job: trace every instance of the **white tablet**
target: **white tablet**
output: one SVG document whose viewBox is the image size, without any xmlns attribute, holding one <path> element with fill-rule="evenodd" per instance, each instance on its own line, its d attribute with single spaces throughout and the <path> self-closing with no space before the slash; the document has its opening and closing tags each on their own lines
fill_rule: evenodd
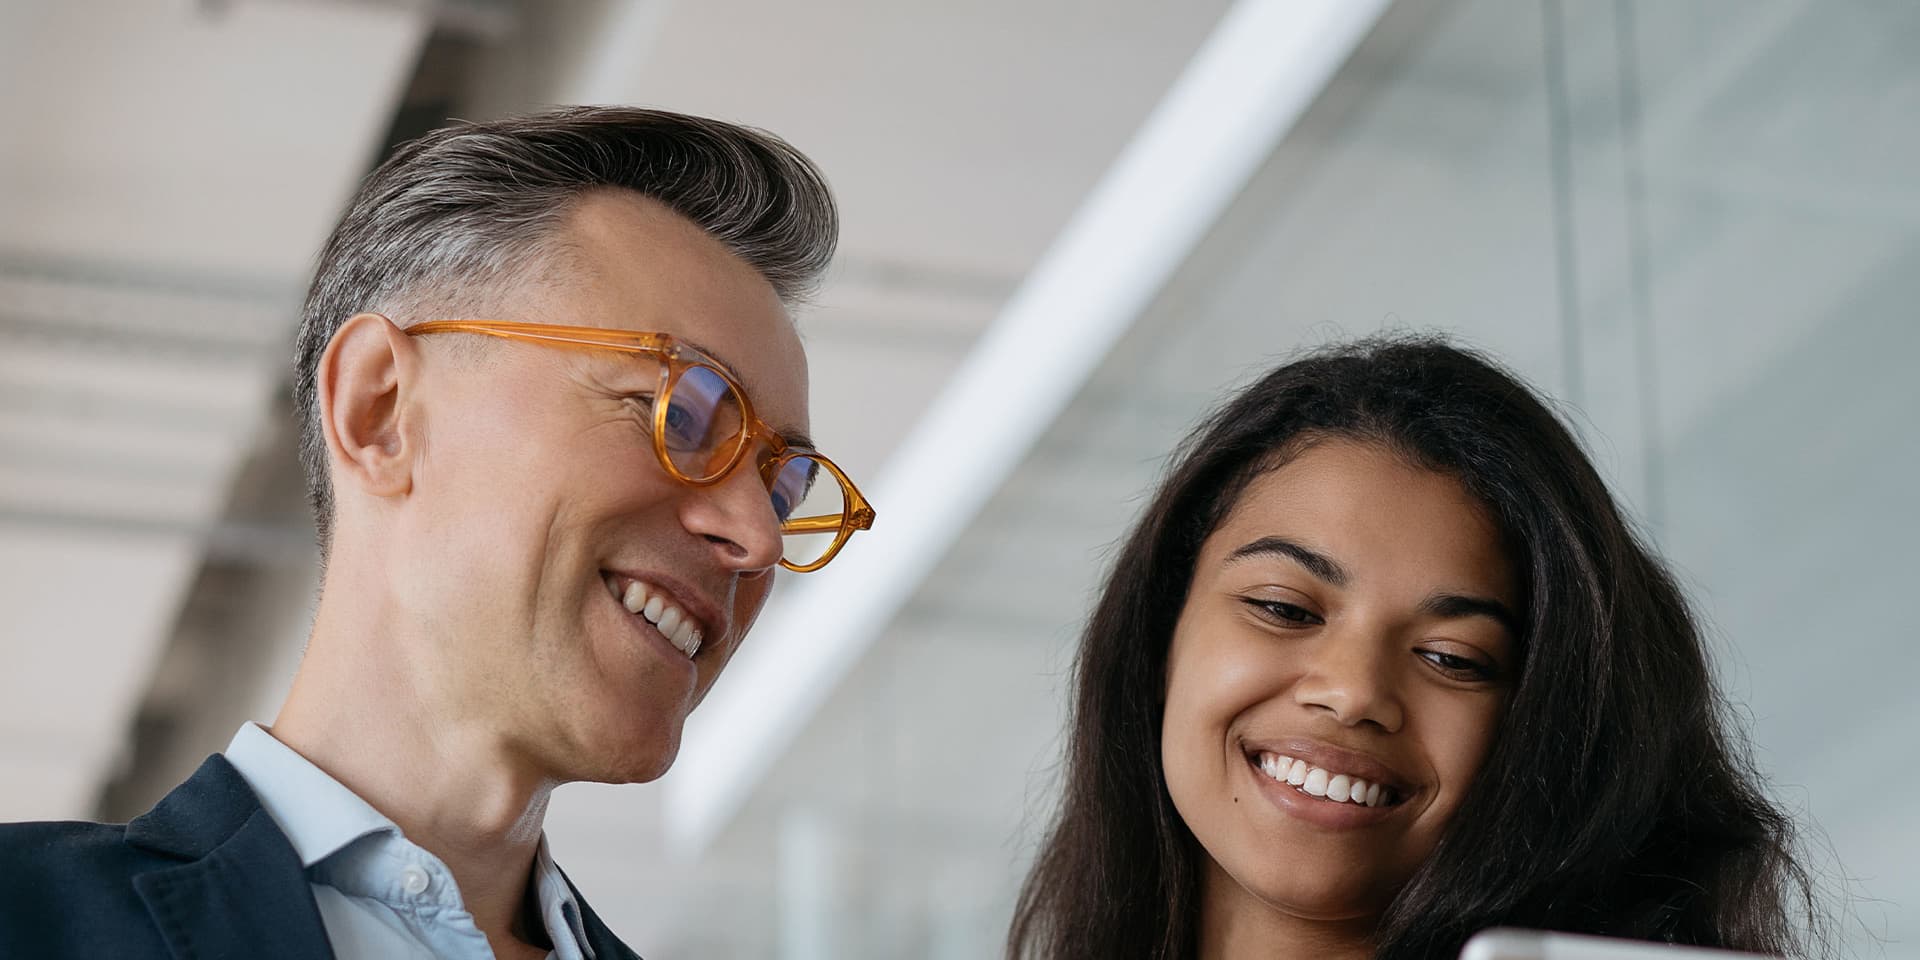
<svg viewBox="0 0 1920 960">
<path fill-rule="evenodd" d="M 1466 943 L 1459 956 L 1461 960 L 1733 960 L 1759 955 L 1691 947 L 1682 947 L 1649 942 L 1517 929 L 1490 929 L 1477 934 Z"/>
</svg>

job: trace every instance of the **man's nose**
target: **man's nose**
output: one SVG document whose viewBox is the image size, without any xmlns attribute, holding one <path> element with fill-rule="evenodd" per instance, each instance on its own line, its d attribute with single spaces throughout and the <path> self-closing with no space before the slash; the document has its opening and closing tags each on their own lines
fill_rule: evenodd
<svg viewBox="0 0 1920 960">
<path fill-rule="evenodd" d="M 772 568 L 783 554 L 783 540 L 767 488 L 749 458 L 744 458 L 724 477 L 712 485 L 692 488 L 682 500 L 680 514 L 684 528 L 708 542 L 724 566 L 739 573 L 752 574 Z"/>
<path fill-rule="evenodd" d="M 1371 723 L 1388 733 L 1398 731 L 1404 722 L 1404 712 L 1396 684 L 1392 661 L 1394 642 L 1359 622 L 1340 628 L 1329 627 L 1310 643 L 1306 670 L 1294 685 L 1295 702 L 1316 711 L 1324 711 L 1345 727 Z"/>
</svg>

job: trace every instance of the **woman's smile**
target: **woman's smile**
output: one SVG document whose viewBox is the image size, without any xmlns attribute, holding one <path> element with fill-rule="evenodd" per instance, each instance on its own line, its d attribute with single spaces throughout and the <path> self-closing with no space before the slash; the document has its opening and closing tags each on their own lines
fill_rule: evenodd
<svg viewBox="0 0 1920 960">
<path fill-rule="evenodd" d="M 1399 815 L 1419 792 L 1409 779 L 1378 758 L 1361 751 L 1347 749 L 1309 738 L 1292 737 L 1279 739 L 1241 740 L 1237 743 L 1257 792 L 1284 814 L 1330 830 L 1362 828 L 1387 821 Z"/>
<path fill-rule="evenodd" d="M 1322 768 L 1312 767 L 1310 777 L 1298 786 L 1277 778 L 1255 763 L 1248 762 L 1247 771 L 1257 792 L 1282 813 L 1313 826 L 1334 830 L 1350 830 L 1374 826 L 1397 816 L 1403 804 L 1371 806 L 1346 800 L 1334 800 L 1324 784 L 1329 781 L 1349 779 L 1342 775 L 1330 775 Z M 1321 792 L 1316 795 L 1310 787 L 1318 786 Z M 1372 788 L 1377 794 L 1381 788 L 1376 786 Z M 1305 761 L 1292 761 L 1303 766 Z"/>
</svg>

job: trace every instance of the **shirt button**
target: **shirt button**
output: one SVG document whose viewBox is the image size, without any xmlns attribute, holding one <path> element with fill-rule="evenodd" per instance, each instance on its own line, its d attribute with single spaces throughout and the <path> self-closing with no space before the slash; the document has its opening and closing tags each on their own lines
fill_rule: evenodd
<svg viewBox="0 0 1920 960">
<path fill-rule="evenodd" d="M 403 890 L 410 895 L 418 895 L 425 892 L 430 885 L 431 879 L 427 871 L 416 865 L 407 865 L 401 873 L 401 881 Z"/>
</svg>

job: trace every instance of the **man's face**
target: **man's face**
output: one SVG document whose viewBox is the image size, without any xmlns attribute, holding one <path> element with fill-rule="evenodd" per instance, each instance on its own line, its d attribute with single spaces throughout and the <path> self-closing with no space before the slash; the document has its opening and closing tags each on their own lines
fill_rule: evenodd
<svg viewBox="0 0 1920 960">
<path fill-rule="evenodd" d="M 449 708 L 454 727 L 492 737 L 551 779 L 632 782 L 659 777 L 677 754 L 683 721 L 713 683 L 768 597 L 782 544 L 767 492 L 750 459 L 713 487 L 689 487 L 666 474 L 651 447 L 646 399 L 657 389 L 659 362 L 649 357 L 490 340 L 420 337 L 420 383 L 411 396 L 423 427 L 408 509 L 388 549 L 406 622 L 426 626 L 436 682 L 429 701 Z M 759 416 L 785 435 L 805 433 L 808 413 L 805 357 L 785 308 L 765 279 L 694 225 L 651 200 L 610 190 L 583 199 L 563 231 L 551 281 L 509 293 L 491 318 L 666 333 L 697 346 L 732 368 Z M 671 624 L 629 611 L 619 597 L 635 582 L 696 622 L 704 639 L 692 658 L 668 642 Z"/>
</svg>

